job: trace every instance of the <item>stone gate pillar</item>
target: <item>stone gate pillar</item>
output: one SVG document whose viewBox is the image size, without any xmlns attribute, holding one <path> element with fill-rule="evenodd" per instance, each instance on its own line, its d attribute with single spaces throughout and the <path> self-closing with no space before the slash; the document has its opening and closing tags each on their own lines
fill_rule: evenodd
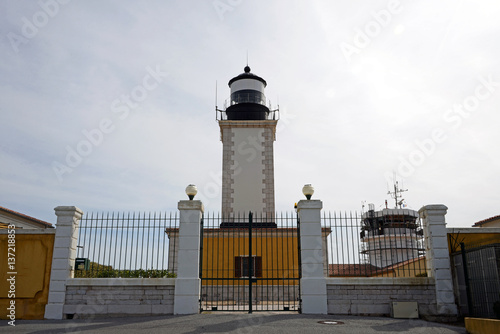
<svg viewBox="0 0 500 334">
<path fill-rule="evenodd" d="M 175 285 L 174 308 L 174 314 L 194 314 L 199 312 L 199 307 L 200 289 L 201 281 L 199 277 L 200 243 L 200 235 L 201 221 L 204 210 L 202 202 L 198 200 L 183 200 L 178 202 L 178 208 L 180 211 L 179 241 L 177 259 L 177 276 Z"/>
<path fill-rule="evenodd" d="M 45 308 L 45 319 L 63 319 L 63 310 L 66 294 L 66 279 L 73 278 L 77 246 L 78 233 L 80 220 L 83 214 L 82 210 L 74 206 L 59 206 L 54 209 L 57 217 L 55 238 L 50 279 L 48 302 Z"/>
<path fill-rule="evenodd" d="M 459 314 L 455 302 L 448 245 L 445 217 L 448 208 L 444 205 L 439 204 L 437 205 L 428 205 L 423 207 L 418 211 L 423 221 L 423 227 L 425 240 L 426 256 L 426 264 L 428 276 L 435 278 L 436 302 L 436 314 L 446 317 L 455 317 Z"/>
<path fill-rule="evenodd" d="M 326 280 L 324 276 L 324 265 L 322 239 L 321 220 L 322 201 L 318 200 L 302 200 L 298 202 L 297 207 L 300 223 L 301 260 L 302 266 L 301 292 L 302 306 L 302 313 L 307 314 L 327 314 L 327 297 Z"/>
</svg>

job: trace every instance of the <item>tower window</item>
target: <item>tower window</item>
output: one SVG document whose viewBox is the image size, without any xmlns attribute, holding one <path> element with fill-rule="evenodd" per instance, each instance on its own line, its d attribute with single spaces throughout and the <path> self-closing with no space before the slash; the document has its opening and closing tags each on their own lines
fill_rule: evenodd
<svg viewBox="0 0 500 334">
<path fill-rule="evenodd" d="M 240 90 L 231 94 L 231 105 L 235 104 L 244 103 L 256 103 L 265 105 L 266 103 L 264 94 L 258 91 L 254 90 Z"/>
<path fill-rule="evenodd" d="M 251 277 L 262 277 L 262 258 L 259 256 L 251 256 L 253 257 L 245 256 L 235 256 L 235 278 L 249 277 L 249 261 L 252 261 L 252 273 Z"/>
</svg>

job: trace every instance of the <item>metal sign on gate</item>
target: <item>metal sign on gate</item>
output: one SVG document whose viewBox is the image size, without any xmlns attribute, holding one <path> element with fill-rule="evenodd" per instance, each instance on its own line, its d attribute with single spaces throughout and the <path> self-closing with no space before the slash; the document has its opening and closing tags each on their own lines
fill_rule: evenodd
<svg viewBox="0 0 500 334">
<path fill-rule="evenodd" d="M 300 292 L 300 280 L 301 276 L 300 259 L 300 227 L 297 219 L 291 214 L 270 217 L 266 216 L 256 217 L 251 212 L 247 217 L 205 217 L 202 222 L 201 232 L 200 275 L 202 285 L 200 303 L 200 311 L 247 311 L 251 313 L 255 311 L 295 311 L 300 312 L 301 307 Z"/>
</svg>

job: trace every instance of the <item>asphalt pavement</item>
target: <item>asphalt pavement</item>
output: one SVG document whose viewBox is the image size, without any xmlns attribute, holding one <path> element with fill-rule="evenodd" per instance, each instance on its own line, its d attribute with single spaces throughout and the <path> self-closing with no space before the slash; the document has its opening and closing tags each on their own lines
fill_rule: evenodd
<svg viewBox="0 0 500 334">
<path fill-rule="evenodd" d="M 18 320 L 15 327 L 9 326 L 6 320 L 0 320 L 0 333 L 114 333 L 118 334 L 129 333 L 234 333 L 248 334 L 259 333 L 359 333 L 365 334 L 374 333 L 412 333 L 429 334 L 438 333 L 443 334 L 466 333 L 465 327 L 437 323 L 416 319 L 396 319 L 381 317 L 362 317 L 352 316 L 288 314 L 267 312 L 250 314 L 214 312 L 182 316 L 134 317 L 101 318 L 85 319 L 59 320 Z"/>
</svg>

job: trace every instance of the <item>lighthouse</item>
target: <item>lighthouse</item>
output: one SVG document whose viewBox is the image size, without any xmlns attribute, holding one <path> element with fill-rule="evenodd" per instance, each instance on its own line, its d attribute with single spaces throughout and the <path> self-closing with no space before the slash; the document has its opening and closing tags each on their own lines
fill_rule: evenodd
<svg viewBox="0 0 500 334">
<path fill-rule="evenodd" d="M 251 72 L 251 68 L 247 65 L 242 73 L 229 80 L 230 96 L 225 102 L 222 110 L 217 109 L 218 113 L 218 121 L 223 148 L 222 175 L 222 214 L 225 221 L 222 225 L 230 226 L 237 223 L 238 217 L 245 217 L 250 212 L 262 218 L 262 227 L 275 227 L 274 220 L 275 205 L 273 145 L 276 138 L 277 110 L 273 110 L 265 95 L 266 81 L 261 77 Z"/>
</svg>

